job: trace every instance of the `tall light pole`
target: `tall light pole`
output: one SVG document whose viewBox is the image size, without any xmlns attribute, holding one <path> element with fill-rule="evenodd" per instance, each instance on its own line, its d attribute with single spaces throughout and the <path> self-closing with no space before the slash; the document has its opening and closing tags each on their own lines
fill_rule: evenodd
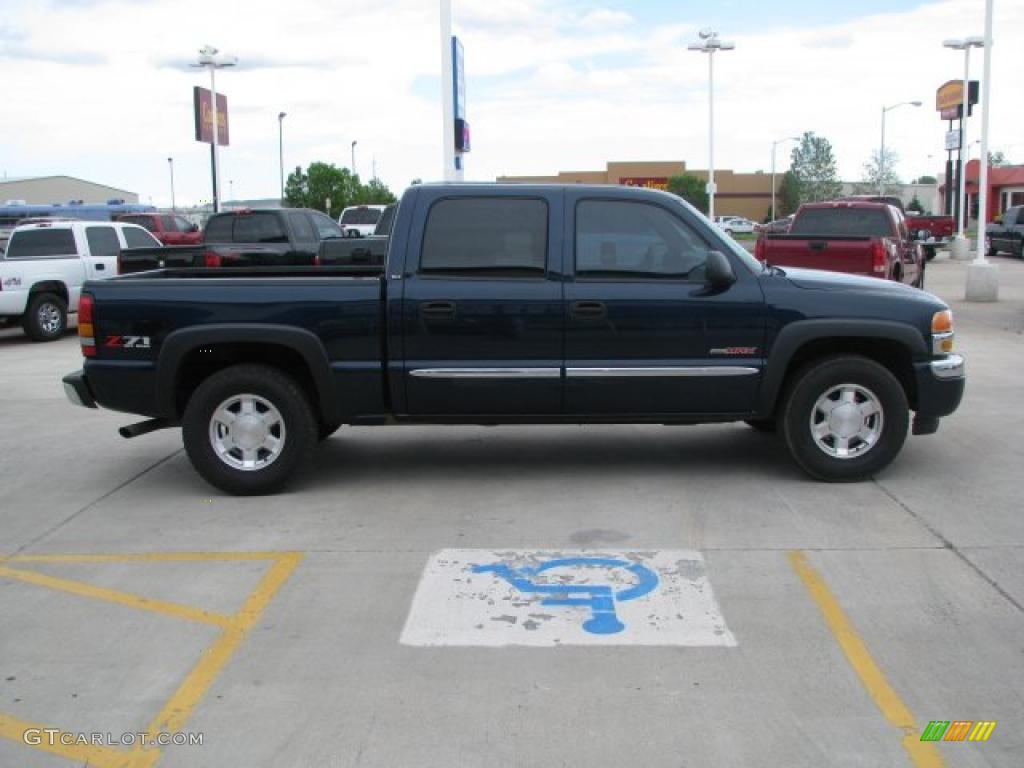
<svg viewBox="0 0 1024 768">
<path fill-rule="evenodd" d="M 715 31 L 705 28 L 698 33 L 703 42 L 688 44 L 688 50 L 696 51 L 708 54 L 709 88 L 709 179 L 706 187 L 709 199 L 708 219 L 714 221 L 714 204 L 716 189 L 714 178 L 714 95 L 713 60 L 715 52 L 721 50 L 732 50 L 736 47 L 733 43 L 720 40 Z"/>
<path fill-rule="evenodd" d="M 975 47 L 983 47 L 985 38 L 977 37 L 970 37 L 962 39 L 951 39 L 943 41 L 943 46 L 955 50 L 963 50 L 965 55 L 960 129 L 959 176 L 959 198 L 958 233 L 957 238 L 963 243 L 966 216 L 965 211 L 966 185 L 965 171 L 967 142 L 967 123 L 969 107 L 969 68 L 970 48 Z M 966 247 L 961 246 L 962 253 L 966 254 Z"/>
<path fill-rule="evenodd" d="M 285 198 L 284 183 L 283 147 L 283 120 L 288 113 L 280 112 L 278 116 L 279 126 L 279 158 L 280 180 L 280 198 L 281 204 L 283 207 Z"/>
<path fill-rule="evenodd" d="M 217 48 L 207 45 L 199 50 L 198 61 L 191 66 L 206 68 L 210 71 L 211 86 L 212 142 L 213 168 L 213 213 L 219 212 L 220 208 L 219 179 L 220 175 L 218 147 L 219 143 L 219 127 L 217 107 L 217 94 L 215 84 L 215 71 L 220 68 L 224 68 L 237 65 L 238 61 L 237 57 L 223 55 Z"/>
<path fill-rule="evenodd" d="M 168 157 L 167 160 L 169 165 L 171 194 L 172 202 L 172 212 L 176 212 L 175 192 L 174 183 L 174 174 L 173 157 Z"/>
<path fill-rule="evenodd" d="M 356 174 L 355 148 L 358 142 L 354 139 L 351 143 L 351 171 L 353 178 Z"/>
<path fill-rule="evenodd" d="M 453 61 L 451 36 L 452 22 L 451 0 L 440 0 L 440 23 L 442 106 L 442 138 L 444 170 L 442 180 L 450 181 L 459 180 L 459 174 L 455 166 L 455 157 L 454 134 L 455 129 L 454 102 Z"/>
<path fill-rule="evenodd" d="M 776 221 L 776 185 L 775 181 L 776 171 L 776 149 L 779 144 L 789 141 L 799 141 L 801 137 L 793 136 L 777 140 L 772 142 L 771 165 L 771 221 Z"/>
<path fill-rule="evenodd" d="M 918 100 L 901 102 L 890 106 L 883 106 L 881 116 L 881 137 L 879 154 L 878 169 L 879 176 L 878 183 L 878 195 L 882 197 L 885 193 L 884 189 L 886 164 L 885 161 L 885 121 L 887 112 L 901 106 L 908 105 L 919 107 L 923 104 Z"/>
<path fill-rule="evenodd" d="M 982 117 L 979 183 L 979 205 L 977 253 L 975 259 L 968 267 L 965 297 L 968 301 L 998 301 L 998 272 L 996 266 L 987 260 L 985 252 L 986 227 L 988 215 L 988 149 L 989 113 L 991 94 L 991 60 L 993 17 L 993 0 L 986 0 L 984 36 L 982 42 L 984 53 L 982 88 Z"/>
</svg>

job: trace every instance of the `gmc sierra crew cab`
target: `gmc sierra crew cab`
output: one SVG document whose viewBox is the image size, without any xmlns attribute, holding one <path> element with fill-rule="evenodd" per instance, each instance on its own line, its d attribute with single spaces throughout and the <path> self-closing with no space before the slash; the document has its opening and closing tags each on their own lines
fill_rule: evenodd
<svg viewBox="0 0 1024 768">
<path fill-rule="evenodd" d="M 862 480 L 885 468 L 900 451 L 912 422 L 914 434 L 932 433 L 959 404 L 965 384 L 964 359 L 953 352 L 953 318 L 946 304 L 925 292 L 878 279 L 762 265 L 676 195 L 641 188 L 575 185 L 427 184 L 409 188 L 399 204 L 384 266 L 354 274 L 329 267 L 216 270 L 168 269 L 86 284 L 78 318 L 85 368 L 63 378 L 67 395 L 76 404 L 144 415 L 148 420 L 121 428 L 125 437 L 180 425 L 188 457 L 203 478 L 231 494 L 274 492 L 307 463 L 317 442 L 344 424 L 658 423 L 663 424 L 746 421 L 759 430 L 778 429 L 796 463 L 813 477 L 828 481 Z"/>
<path fill-rule="evenodd" d="M 883 203 L 855 201 L 835 201 L 800 205 L 786 234 L 762 233 L 755 245 L 755 258 L 770 265 L 813 268 L 881 278 L 923 287 L 926 261 L 922 251 L 907 228 L 903 215 L 893 206 Z"/>
</svg>

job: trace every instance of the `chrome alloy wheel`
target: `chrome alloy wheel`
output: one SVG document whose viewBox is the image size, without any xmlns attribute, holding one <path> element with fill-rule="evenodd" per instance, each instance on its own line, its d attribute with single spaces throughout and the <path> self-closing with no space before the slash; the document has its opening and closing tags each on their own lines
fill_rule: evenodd
<svg viewBox="0 0 1024 768">
<path fill-rule="evenodd" d="M 56 305 L 50 302 L 47 302 L 40 305 L 37 311 L 37 317 L 39 326 L 42 331 L 48 335 L 54 335 L 62 330 L 62 322 L 60 310 Z"/>
<path fill-rule="evenodd" d="M 280 412 L 272 403 L 260 396 L 251 394 L 237 394 L 223 401 L 214 411 L 210 419 L 209 436 L 212 448 L 219 459 L 232 468 L 244 471 L 255 471 L 264 469 L 275 461 L 281 454 L 285 446 L 286 430 L 284 421 Z"/>
<path fill-rule="evenodd" d="M 842 384 L 831 388 L 821 395 L 815 403 L 810 416 L 810 429 L 816 446 L 830 457 L 841 459 L 852 459 L 863 455 L 872 449 L 882 435 L 884 416 L 880 400 L 870 389 L 854 384 Z"/>
</svg>

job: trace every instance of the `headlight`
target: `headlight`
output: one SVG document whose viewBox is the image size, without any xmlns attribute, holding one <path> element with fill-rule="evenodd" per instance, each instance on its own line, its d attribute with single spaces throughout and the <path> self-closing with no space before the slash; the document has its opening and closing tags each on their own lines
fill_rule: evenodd
<svg viewBox="0 0 1024 768">
<path fill-rule="evenodd" d="M 949 309 L 934 313 L 931 324 L 932 336 L 932 354 L 937 355 L 949 354 L 953 352 L 955 335 L 953 327 L 953 313 Z"/>
</svg>

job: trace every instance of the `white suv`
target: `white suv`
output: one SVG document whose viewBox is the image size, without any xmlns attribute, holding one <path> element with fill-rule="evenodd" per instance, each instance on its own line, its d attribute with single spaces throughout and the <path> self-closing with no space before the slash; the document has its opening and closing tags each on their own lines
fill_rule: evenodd
<svg viewBox="0 0 1024 768">
<path fill-rule="evenodd" d="M 372 205 L 368 204 L 346 207 L 339 216 L 338 222 L 349 236 L 357 235 L 363 237 L 372 235 L 386 205 Z"/>
<path fill-rule="evenodd" d="M 87 280 L 116 276 L 118 254 L 122 248 L 159 247 L 161 243 L 140 226 L 118 222 L 63 221 L 28 224 L 16 227 L 12 232 L 5 251 L 0 257 L 0 320 L 20 320 L 26 334 L 35 341 L 52 341 L 61 337 L 67 328 L 67 314 L 77 312 L 82 285 Z"/>
</svg>

